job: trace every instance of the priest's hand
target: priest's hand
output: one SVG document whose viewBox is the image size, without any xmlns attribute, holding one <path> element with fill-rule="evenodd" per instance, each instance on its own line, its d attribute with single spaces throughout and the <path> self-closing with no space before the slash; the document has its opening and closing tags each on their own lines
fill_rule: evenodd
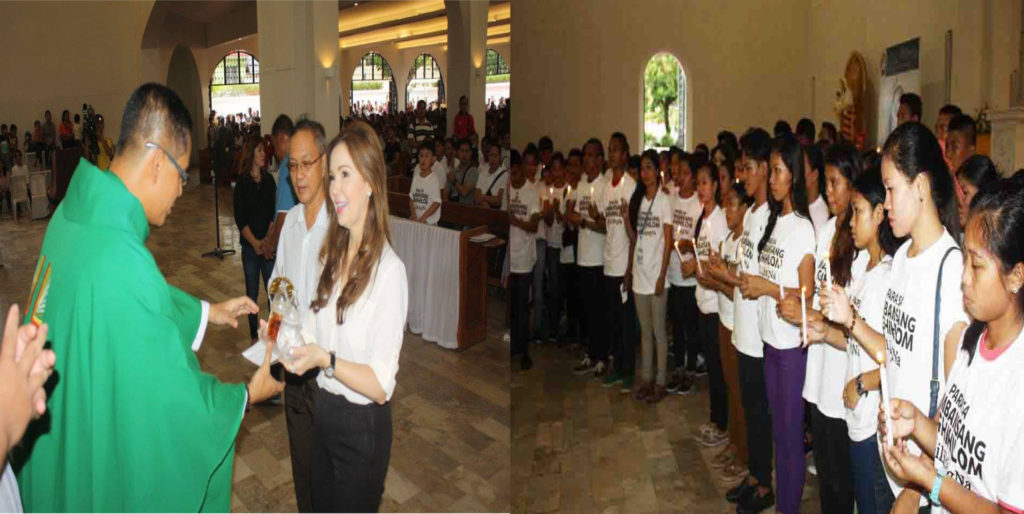
<svg viewBox="0 0 1024 514">
<path fill-rule="evenodd" d="M 273 378 L 270 373 L 270 365 L 274 344 L 268 341 L 266 345 L 265 359 L 250 380 L 248 384 L 249 402 L 252 405 L 262 402 L 282 392 L 284 387 L 283 383 Z M 261 324 L 265 326 L 265 322 L 261 320 Z"/>
<path fill-rule="evenodd" d="M 330 355 L 321 347 L 317 344 L 311 343 L 291 348 L 291 363 L 285 365 L 287 370 L 292 373 L 298 375 L 302 375 L 312 368 L 326 368 L 330 363 Z"/>
<path fill-rule="evenodd" d="M 48 331 L 46 324 L 39 327 L 31 324 L 18 328 L 19 310 L 14 304 L 9 311 L 0 346 L 0 431 L 0 444 L 4 453 L 20 441 L 29 422 L 44 413 L 46 408 L 46 393 L 43 385 L 51 374 L 55 361 L 54 351 L 43 349 Z"/>
<path fill-rule="evenodd" d="M 227 301 L 215 304 L 211 304 L 209 310 L 209 322 L 218 325 L 229 325 L 234 328 L 238 327 L 237 317 L 248 314 L 256 314 L 260 311 L 258 305 L 252 300 L 244 295 Z"/>
</svg>

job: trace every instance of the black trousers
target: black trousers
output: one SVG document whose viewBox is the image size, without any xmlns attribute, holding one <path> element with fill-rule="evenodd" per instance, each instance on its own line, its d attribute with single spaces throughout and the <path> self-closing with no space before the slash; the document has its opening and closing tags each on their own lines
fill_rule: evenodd
<svg viewBox="0 0 1024 514">
<path fill-rule="evenodd" d="M 529 322 L 529 293 L 533 278 L 533 273 L 509 273 L 509 285 L 511 301 L 510 353 L 512 357 L 528 354 Z"/>
<path fill-rule="evenodd" d="M 587 333 L 584 321 L 585 317 L 582 306 L 579 285 L 577 266 L 573 263 L 567 264 L 560 264 L 560 274 L 563 284 L 563 292 L 568 321 L 568 325 L 566 335 L 571 338 L 575 338 L 584 339 Z"/>
<path fill-rule="evenodd" d="M 813 453 L 820 483 L 820 500 L 822 513 L 852 514 L 854 505 L 853 477 L 848 430 L 845 420 L 827 417 L 812 405 L 811 412 L 811 426 L 813 438 Z"/>
<path fill-rule="evenodd" d="M 702 314 L 698 315 L 698 339 L 701 343 L 706 360 L 709 379 L 710 419 L 720 431 L 725 431 L 728 426 L 728 402 L 726 385 L 722 366 L 718 336 L 719 317 L 717 313 L 711 314 Z"/>
<path fill-rule="evenodd" d="M 605 312 L 608 322 L 606 354 L 614 357 L 615 370 L 619 375 L 632 376 L 635 370 L 635 358 L 636 346 L 639 335 L 635 300 L 632 291 L 627 291 L 627 300 L 623 303 L 620 289 L 624 281 L 623 277 L 614 277 L 604 276 L 603 281 L 608 308 Z"/>
<path fill-rule="evenodd" d="M 561 333 L 560 327 L 564 290 L 563 278 L 561 274 L 561 265 L 559 261 L 561 249 L 557 248 L 547 247 L 545 263 L 547 279 L 546 297 L 544 303 L 546 308 L 548 337 L 559 338 Z"/>
<path fill-rule="evenodd" d="M 246 295 L 256 303 L 257 300 L 261 283 L 266 291 L 268 282 L 273 270 L 275 261 L 259 256 L 251 246 L 246 244 L 242 246 L 242 261 L 245 283 Z M 249 313 L 248 318 L 250 333 L 250 338 L 256 338 L 258 333 L 258 315 Z M 268 291 L 268 311 L 270 301 Z"/>
<path fill-rule="evenodd" d="M 577 266 L 583 309 L 586 315 L 588 342 L 588 355 L 591 361 L 598 361 L 607 358 L 607 302 L 601 292 L 601 282 L 603 278 L 603 266 Z"/>
<path fill-rule="evenodd" d="M 747 433 L 748 445 L 748 468 L 760 485 L 771 487 L 771 479 L 773 451 L 771 419 L 765 386 L 764 359 L 748 356 L 738 351 L 740 388 L 745 419 L 748 427 Z"/>
<path fill-rule="evenodd" d="M 316 384 L 315 379 L 319 371 L 315 369 L 301 376 L 286 373 L 284 394 L 290 453 L 294 486 L 299 512 L 312 512 L 313 508 L 312 504 L 311 483 L 312 479 L 311 448 L 314 421 Z"/>
<path fill-rule="evenodd" d="M 376 512 L 379 508 L 390 458 L 392 439 L 392 415 L 389 403 L 362 405 L 351 403 L 342 396 L 330 393 L 318 387 L 315 394 L 317 413 L 314 422 L 312 445 L 312 500 L 314 512 Z"/>
<path fill-rule="evenodd" d="M 670 286 L 669 297 L 669 317 L 672 324 L 674 363 L 676 369 L 682 368 L 685 364 L 686 370 L 693 372 L 696 368 L 697 356 L 701 351 L 701 344 L 697 336 L 697 319 L 699 312 L 696 302 L 695 294 L 696 286 L 690 287 Z"/>
</svg>

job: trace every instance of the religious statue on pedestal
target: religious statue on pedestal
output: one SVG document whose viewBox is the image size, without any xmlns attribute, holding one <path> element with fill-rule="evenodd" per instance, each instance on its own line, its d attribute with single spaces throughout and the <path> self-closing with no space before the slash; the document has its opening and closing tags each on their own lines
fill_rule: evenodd
<svg viewBox="0 0 1024 514">
<path fill-rule="evenodd" d="M 840 127 L 840 133 L 843 139 L 853 142 L 859 150 L 863 150 L 866 137 L 866 120 L 865 99 L 867 88 L 866 64 L 863 58 L 858 52 L 854 51 L 850 55 L 846 64 L 844 75 L 840 80 L 840 87 L 836 94 L 836 100 L 834 108 Z"/>
</svg>

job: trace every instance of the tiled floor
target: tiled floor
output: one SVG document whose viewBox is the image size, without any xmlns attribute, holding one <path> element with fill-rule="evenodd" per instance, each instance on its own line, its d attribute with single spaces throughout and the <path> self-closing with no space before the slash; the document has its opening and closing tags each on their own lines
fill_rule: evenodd
<svg viewBox="0 0 1024 514">
<path fill-rule="evenodd" d="M 583 353 L 578 349 L 541 345 L 530 348 L 535 368 L 526 372 L 514 371 L 511 379 L 513 448 L 512 457 L 512 511 L 516 513 L 554 512 L 575 513 L 603 512 L 610 513 L 659 512 L 718 513 L 735 512 L 735 506 L 723 500 L 728 486 L 719 480 L 720 473 L 708 464 L 718 449 L 705 449 L 694 441 L 694 432 L 708 417 L 707 379 L 698 379 L 696 391 L 686 396 L 670 396 L 655 406 L 637 402 L 619 392 L 618 387 L 606 388 L 591 376 L 574 376 L 571 371 Z M 801 512 L 818 514 L 817 479 L 808 475 Z"/>
<path fill-rule="evenodd" d="M 510 507 L 510 440 L 508 343 L 500 341 L 505 318 L 502 299 L 491 297 L 489 303 L 488 338 L 465 352 L 447 351 L 408 332 L 403 346 L 395 394 L 392 400 L 394 431 L 392 454 L 381 511 L 508 511 Z M 165 227 L 152 229 L 148 245 L 169 282 L 196 296 L 216 302 L 245 293 L 239 253 L 222 261 L 199 256 L 214 247 L 214 195 L 210 185 L 192 185 L 183 193 Z M 283 407 L 257 406 L 245 417 L 237 441 L 232 502 L 232 511 L 296 511 Z M 47 221 L 0 221 L 0 307 L 26 302 L 32 273 Z M 203 369 L 228 382 L 246 381 L 255 368 L 239 355 L 248 344 L 248 328 L 243 318 L 238 329 L 211 327 L 199 355 Z M 239 236 L 231 215 L 231 191 L 220 191 L 222 247 L 236 247 Z M 261 306 L 267 305 L 261 290 Z"/>
</svg>

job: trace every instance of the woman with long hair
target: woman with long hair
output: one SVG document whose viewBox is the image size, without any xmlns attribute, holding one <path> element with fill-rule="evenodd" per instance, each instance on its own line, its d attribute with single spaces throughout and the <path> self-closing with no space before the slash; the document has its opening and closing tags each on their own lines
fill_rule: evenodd
<svg viewBox="0 0 1024 514">
<path fill-rule="evenodd" d="M 276 185 L 266 166 L 266 155 L 263 148 L 256 139 L 250 139 L 244 146 L 240 170 L 238 181 L 234 190 L 234 219 L 241 235 L 243 273 L 245 278 L 246 295 L 256 303 L 261 283 L 266 288 L 274 267 L 274 259 L 269 255 L 265 255 L 262 249 L 264 239 L 271 234 L 275 215 Z M 249 314 L 248 319 L 251 339 L 255 341 L 257 337 L 258 319 L 257 314 Z"/>
<path fill-rule="evenodd" d="M 315 511 L 377 511 L 382 496 L 392 441 L 392 418 L 389 400 L 393 394 L 408 306 L 408 288 L 405 267 L 391 246 L 385 163 L 379 137 L 366 122 L 354 121 L 326 147 L 327 163 L 322 182 L 329 195 L 329 228 L 320 255 L 322 270 L 310 315 L 303 323 L 308 330 L 315 324 L 315 342 L 292 349 L 289 371 L 300 375 L 314 367 L 320 368 L 315 397 L 316 410 L 312 444 L 312 502 Z"/>
</svg>

